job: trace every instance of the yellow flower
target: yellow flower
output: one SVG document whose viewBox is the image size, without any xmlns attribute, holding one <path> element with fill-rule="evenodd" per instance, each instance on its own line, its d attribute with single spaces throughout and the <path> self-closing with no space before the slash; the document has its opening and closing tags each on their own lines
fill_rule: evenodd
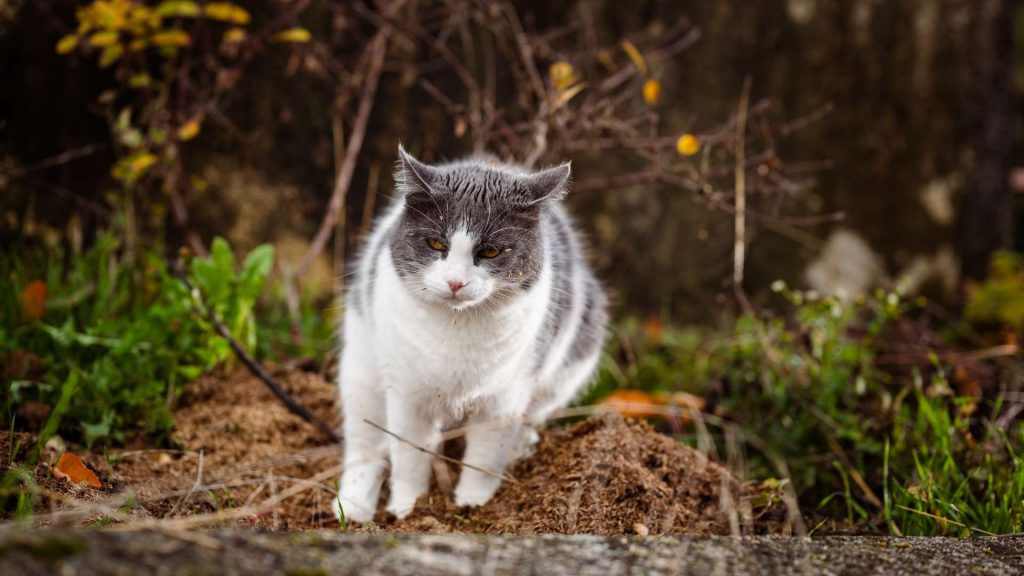
<svg viewBox="0 0 1024 576">
<path fill-rule="evenodd" d="M 695 135 L 688 133 L 681 135 L 677 141 L 676 146 L 677 151 L 680 155 L 687 156 L 692 156 L 698 153 L 701 148 L 701 142 Z"/>
</svg>

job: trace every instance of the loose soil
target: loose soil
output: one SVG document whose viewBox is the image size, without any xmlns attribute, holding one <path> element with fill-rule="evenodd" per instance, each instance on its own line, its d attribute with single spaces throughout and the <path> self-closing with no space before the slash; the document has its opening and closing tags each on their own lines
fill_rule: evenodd
<svg viewBox="0 0 1024 576">
<path fill-rule="evenodd" d="M 33 471 L 43 496 L 35 504 L 37 524 L 50 524 L 71 518 L 80 523 L 110 522 L 112 507 L 119 511 L 118 521 L 129 523 L 157 518 L 183 520 L 218 513 L 212 524 L 274 530 L 340 529 L 331 509 L 340 463 L 340 449 L 292 413 L 256 379 L 242 369 L 227 374 L 206 376 L 193 383 L 175 411 L 177 451 L 140 446 L 110 451 L 104 456 L 69 445 L 102 479 L 105 487 L 97 489 L 54 478 L 48 465 L 40 463 Z M 459 468 L 436 460 L 434 485 L 409 517 L 398 521 L 381 510 L 374 525 L 346 527 L 353 531 L 605 534 L 712 534 L 785 532 L 786 525 L 777 493 L 738 480 L 727 469 L 642 422 L 607 413 L 567 428 L 542 431 L 534 454 L 515 463 L 508 472 L 515 482 L 505 481 L 491 502 L 479 508 L 456 507 L 449 496 Z M 335 387 L 309 372 L 292 371 L 275 374 L 287 391 L 331 425 L 340 426 Z M 36 441 L 31 434 L 0 432 L 0 474 L 5 470 L 12 440 L 18 447 L 14 461 L 23 461 Z M 43 461 L 54 456 L 59 446 L 44 453 Z M 459 445 L 445 448 L 457 456 Z M 76 516 L 67 510 L 85 511 Z"/>
</svg>

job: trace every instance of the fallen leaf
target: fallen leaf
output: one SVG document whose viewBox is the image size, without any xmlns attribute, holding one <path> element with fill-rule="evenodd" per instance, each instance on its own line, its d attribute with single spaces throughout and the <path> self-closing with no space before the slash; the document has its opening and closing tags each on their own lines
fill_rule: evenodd
<svg viewBox="0 0 1024 576">
<path fill-rule="evenodd" d="M 659 403 L 650 395 L 640 390 L 616 390 L 598 404 L 627 417 L 640 418 L 658 415 L 662 412 L 659 408 Z"/>
<path fill-rule="evenodd" d="M 41 280 L 34 280 L 26 285 L 20 294 L 21 305 L 24 316 L 29 320 L 36 320 L 42 318 L 45 313 L 47 294 L 47 288 L 45 282 Z"/>
<path fill-rule="evenodd" d="M 79 457 L 74 454 L 66 451 L 59 459 L 57 464 L 54 468 L 54 475 L 60 478 L 66 478 L 75 483 L 81 483 L 88 484 L 97 488 L 102 488 L 102 484 L 98 477 L 90 470 L 86 467 Z"/>
</svg>

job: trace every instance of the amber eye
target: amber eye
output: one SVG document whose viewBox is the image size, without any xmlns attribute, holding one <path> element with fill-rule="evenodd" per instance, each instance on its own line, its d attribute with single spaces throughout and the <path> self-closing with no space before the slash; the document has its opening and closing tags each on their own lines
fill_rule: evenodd
<svg viewBox="0 0 1024 576">
<path fill-rule="evenodd" d="M 427 245 L 432 249 L 436 251 L 444 251 L 448 248 L 446 244 L 441 240 L 437 238 L 427 238 L 426 241 Z"/>
<path fill-rule="evenodd" d="M 494 258 L 500 254 L 500 250 L 498 248 L 491 246 L 484 246 L 478 253 L 479 256 L 485 258 Z"/>
</svg>

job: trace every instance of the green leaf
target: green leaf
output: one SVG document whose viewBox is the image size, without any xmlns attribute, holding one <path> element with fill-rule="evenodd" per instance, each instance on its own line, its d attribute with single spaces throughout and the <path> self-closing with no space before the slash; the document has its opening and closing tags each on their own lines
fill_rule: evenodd
<svg viewBox="0 0 1024 576">
<path fill-rule="evenodd" d="M 102 416 L 100 422 L 93 424 L 85 422 L 80 422 L 84 433 L 85 444 L 87 448 L 91 448 L 95 440 L 105 437 L 110 435 L 114 417 L 113 411 L 106 411 Z"/>
<path fill-rule="evenodd" d="M 234 276 L 235 272 L 236 262 L 234 253 L 229 243 L 221 237 L 216 237 L 213 241 L 211 247 L 211 259 L 218 271 L 230 278 Z"/>
<path fill-rule="evenodd" d="M 274 259 L 274 249 L 272 245 L 265 244 L 256 248 L 249 253 L 244 261 L 243 268 L 239 281 L 239 296 L 243 298 L 254 299 L 258 297 L 273 267 Z"/>
</svg>

